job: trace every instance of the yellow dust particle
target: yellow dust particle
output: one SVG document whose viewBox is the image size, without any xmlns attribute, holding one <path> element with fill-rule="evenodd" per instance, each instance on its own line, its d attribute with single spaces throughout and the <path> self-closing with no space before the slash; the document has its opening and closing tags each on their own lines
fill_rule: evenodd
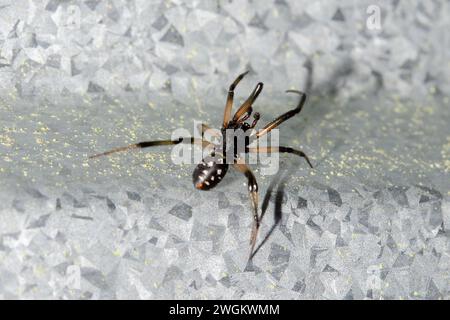
<svg viewBox="0 0 450 320">
<path fill-rule="evenodd" d="M 11 137 L 4 135 L 0 135 L 0 144 L 5 145 L 3 146 L 9 147 L 13 146 L 14 142 L 14 141 Z"/>
</svg>

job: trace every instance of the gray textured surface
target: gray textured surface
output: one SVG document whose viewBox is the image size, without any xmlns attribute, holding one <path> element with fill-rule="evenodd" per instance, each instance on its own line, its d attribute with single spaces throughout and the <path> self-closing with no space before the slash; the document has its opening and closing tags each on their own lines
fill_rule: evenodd
<svg viewBox="0 0 450 320">
<path fill-rule="evenodd" d="M 0 298 L 212 298 L 313 299 L 373 298 L 448 299 L 450 287 L 450 195 L 449 36 L 450 6 L 448 1 L 162 1 L 0 1 Z M 274 188 L 265 214 L 260 240 L 270 231 L 276 212 L 282 211 L 282 220 L 255 257 L 252 265 L 246 265 L 251 221 L 250 205 L 241 175 L 231 172 L 219 187 L 206 193 L 192 188 L 191 165 L 176 166 L 170 162 L 170 150 L 156 149 L 87 161 L 87 155 L 140 140 L 167 137 L 177 127 L 193 128 L 192 120 L 204 120 L 214 126 L 220 124 L 227 87 L 237 74 L 249 68 L 252 72 L 238 87 L 236 101 L 241 101 L 259 80 L 266 84 L 256 106 L 265 123 L 296 102 L 282 93 L 287 88 L 305 89 L 311 96 L 301 116 L 284 124 L 280 137 L 286 144 L 303 148 L 317 167 L 311 171 L 302 160 L 282 155 L 281 159 L 285 174 L 282 206 L 275 205 L 280 184 Z M 377 5 L 381 10 L 381 30 L 369 30 L 366 25 L 368 5 Z M 258 175 L 262 201 L 274 177 Z"/>
</svg>

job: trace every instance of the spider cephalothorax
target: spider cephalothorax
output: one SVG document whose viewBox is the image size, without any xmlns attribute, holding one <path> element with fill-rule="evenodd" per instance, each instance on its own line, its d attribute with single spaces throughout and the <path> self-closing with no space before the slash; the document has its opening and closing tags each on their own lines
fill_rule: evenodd
<svg viewBox="0 0 450 320">
<path fill-rule="evenodd" d="M 211 148 L 211 153 L 196 166 L 193 173 L 193 182 L 196 189 L 203 190 L 209 190 L 217 185 L 223 178 L 227 172 L 230 165 L 247 177 L 248 189 L 252 205 L 254 222 L 250 241 L 252 254 L 255 245 L 260 223 L 260 218 L 258 212 L 258 187 L 256 179 L 248 165 L 242 159 L 242 154 L 249 153 L 271 153 L 275 152 L 295 154 L 304 158 L 312 168 L 312 166 L 308 158 L 302 151 L 287 147 L 280 146 L 276 147 L 249 147 L 252 143 L 272 130 L 288 119 L 300 112 L 306 100 L 306 96 L 303 92 L 292 90 L 286 91 L 300 94 L 300 100 L 296 108 L 288 111 L 266 125 L 260 130 L 253 130 L 260 118 L 260 113 L 254 113 L 252 123 L 246 122 L 253 113 L 253 104 L 262 90 L 263 84 L 259 83 L 245 102 L 241 105 L 231 119 L 231 114 L 235 87 L 248 72 L 245 72 L 237 77 L 229 88 L 224 114 L 222 127 L 218 138 L 221 143 L 215 143 L 203 139 L 203 133 L 210 128 L 206 124 L 201 124 L 202 139 L 190 138 L 182 138 L 175 140 L 145 141 L 91 156 L 92 158 L 130 149 L 164 145 L 173 145 L 181 143 L 197 144 L 205 148 Z M 244 147 L 242 149 L 238 148 L 239 145 Z"/>
</svg>

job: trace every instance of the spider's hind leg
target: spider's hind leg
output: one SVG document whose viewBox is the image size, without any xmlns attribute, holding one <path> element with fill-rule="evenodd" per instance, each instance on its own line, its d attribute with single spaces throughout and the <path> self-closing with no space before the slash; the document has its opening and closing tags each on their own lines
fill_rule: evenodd
<svg viewBox="0 0 450 320">
<path fill-rule="evenodd" d="M 256 148 L 252 147 L 248 147 L 246 148 L 246 152 L 257 153 L 272 153 L 276 152 L 283 153 L 290 153 L 304 158 L 312 169 L 313 167 L 308 157 L 303 151 L 292 148 L 290 147 L 280 146 L 278 147 L 258 147 Z"/>
<path fill-rule="evenodd" d="M 247 177 L 248 183 L 248 189 L 252 205 L 253 211 L 253 217 L 254 221 L 251 234 L 250 241 L 251 248 L 250 253 L 251 257 L 255 246 L 260 225 L 260 218 L 258 212 L 258 185 L 255 177 L 250 168 L 245 164 L 236 163 L 232 166 Z"/>
</svg>

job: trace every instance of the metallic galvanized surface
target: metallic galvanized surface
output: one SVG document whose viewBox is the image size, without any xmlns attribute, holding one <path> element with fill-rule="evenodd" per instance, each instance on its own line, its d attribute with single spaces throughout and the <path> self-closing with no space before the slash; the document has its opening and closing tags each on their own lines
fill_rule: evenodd
<svg viewBox="0 0 450 320">
<path fill-rule="evenodd" d="M 448 1 L 371 2 L 367 1 L 0 1 L 0 297 L 4 299 L 26 298 L 75 299 L 159 299 L 164 298 L 255 299 L 448 299 L 450 287 L 450 196 L 449 35 L 450 7 Z M 252 70 L 236 89 L 236 103 L 245 99 L 259 80 L 266 85 L 255 105 L 265 123 L 296 104 L 296 97 L 283 94 L 286 89 L 301 89 L 310 95 L 302 114 L 281 125 L 281 144 L 304 149 L 316 167 L 311 171 L 304 160 L 282 154 L 280 176 L 262 176 L 254 165 L 260 188 L 260 205 L 266 209 L 259 242 L 270 232 L 276 215 L 282 218 L 256 255 L 252 264 L 247 264 L 251 223 L 251 209 L 243 175 L 231 171 L 218 187 L 208 192 L 193 189 L 191 175 L 194 165 L 177 166 L 170 161 L 170 148 L 163 147 L 89 160 L 88 155 L 142 140 L 168 138 L 177 127 L 194 131 L 194 120 L 203 120 L 215 128 L 220 126 L 228 85 L 244 70 Z M 378 8 L 381 14 L 379 30 L 370 18 Z"/>
</svg>

